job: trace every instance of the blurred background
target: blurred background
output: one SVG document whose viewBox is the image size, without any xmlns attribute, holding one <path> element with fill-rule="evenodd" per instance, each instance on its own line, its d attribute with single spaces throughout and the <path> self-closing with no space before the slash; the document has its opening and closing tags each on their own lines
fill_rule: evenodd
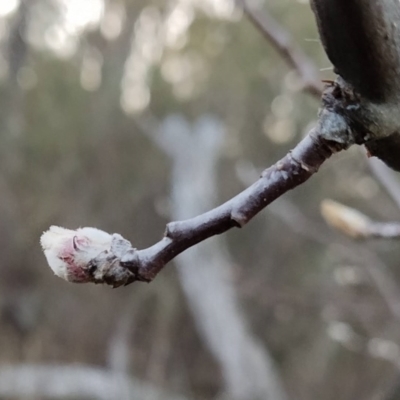
<svg viewBox="0 0 400 400">
<path fill-rule="evenodd" d="M 161 239 L 167 221 L 192 217 L 228 199 L 255 180 L 262 169 L 281 158 L 303 137 L 317 118 L 318 99 L 302 91 L 301 80 L 231 0 L 0 0 L 0 399 L 311 400 L 400 399 L 396 386 L 400 376 L 400 251 L 396 242 L 380 241 L 356 243 L 327 228 L 319 214 L 320 201 L 329 197 L 355 207 L 379 220 L 398 220 L 399 208 L 382 186 L 383 177 L 390 179 L 389 187 L 399 192 L 399 179 L 385 171 L 378 180 L 371 172 L 363 148 L 354 148 L 331 159 L 311 181 L 280 199 L 244 228 L 210 240 L 181 255 L 150 284 L 138 283 L 114 290 L 103 286 L 69 284 L 55 277 L 47 266 L 39 244 L 40 234 L 54 224 L 73 229 L 86 225 L 121 234 L 141 249 Z M 332 78 L 331 66 L 323 51 L 308 0 L 271 0 L 257 3 L 261 12 L 274 17 L 315 64 L 319 80 Z"/>
</svg>

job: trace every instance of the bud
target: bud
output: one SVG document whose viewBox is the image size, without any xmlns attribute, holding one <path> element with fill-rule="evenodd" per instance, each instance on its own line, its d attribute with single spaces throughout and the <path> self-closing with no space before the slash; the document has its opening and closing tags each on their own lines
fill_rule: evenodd
<svg viewBox="0 0 400 400">
<path fill-rule="evenodd" d="M 371 220 L 366 216 L 360 212 L 352 208 L 343 205 L 332 200 L 324 200 L 321 204 L 321 213 L 326 222 L 331 226 L 339 230 L 343 233 L 354 238 L 366 238 L 370 233 Z"/>
<path fill-rule="evenodd" d="M 71 230 L 55 226 L 51 226 L 49 230 L 43 233 L 40 240 L 44 252 L 49 265 L 56 275 L 70 282 L 83 283 L 88 282 L 93 280 L 93 275 L 90 269 L 90 261 L 98 256 L 103 252 L 109 252 L 111 248 L 113 236 L 105 232 L 95 228 L 86 227 L 75 230 Z"/>
</svg>

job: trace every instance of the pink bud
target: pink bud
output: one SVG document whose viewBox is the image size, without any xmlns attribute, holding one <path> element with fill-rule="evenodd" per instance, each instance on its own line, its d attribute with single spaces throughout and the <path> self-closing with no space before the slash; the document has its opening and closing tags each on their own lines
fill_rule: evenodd
<svg viewBox="0 0 400 400">
<path fill-rule="evenodd" d="M 92 276 L 89 270 L 91 260 L 97 257 L 100 253 L 110 251 L 112 240 L 112 236 L 106 232 L 93 228 L 86 227 L 75 230 L 71 230 L 55 226 L 51 226 L 49 230 L 43 233 L 40 241 L 44 252 L 50 267 L 56 275 L 70 282 L 83 283 L 88 282 L 92 280 Z"/>
</svg>

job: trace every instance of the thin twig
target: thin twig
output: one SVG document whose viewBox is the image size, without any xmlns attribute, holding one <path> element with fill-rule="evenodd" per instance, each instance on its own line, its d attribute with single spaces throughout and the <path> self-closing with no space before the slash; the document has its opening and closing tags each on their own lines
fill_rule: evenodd
<svg viewBox="0 0 400 400">
<path fill-rule="evenodd" d="M 326 128 L 322 122 L 314 129 L 290 152 L 281 160 L 263 172 L 258 181 L 230 200 L 220 206 L 194 218 L 167 224 L 164 238 L 154 245 L 146 249 L 138 250 L 132 247 L 131 243 L 118 234 L 111 235 L 93 228 L 84 228 L 74 231 L 53 227 L 42 235 L 41 242 L 50 266 L 57 275 L 73 282 L 84 282 L 105 283 L 116 287 L 129 284 L 135 281 L 151 282 L 168 262 L 187 249 L 211 237 L 225 232 L 235 227 L 242 227 L 269 204 L 283 194 L 308 180 L 331 155 L 348 147 L 349 143 L 326 139 L 322 132 Z M 333 127 L 328 122 L 327 126 Z"/>
<path fill-rule="evenodd" d="M 388 268 L 378 256 L 376 253 L 361 243 L 357 242 L 350 242 L 340 237 L 330 237 L 321 231 L 320 227 L 303 215 L 296 205 L 283 198 L 281 198 L 268 209 L 275 214 L 291 229 L 296 233 L 325 246 L 335 246 L 337 252 L 341 253 L 353 262 L 364 265 L 375 284 L 377 289 L 386 303 L 388 308 L 396 319 L 400 320 L 400 291 L 393 276 Z M 255 168 L 250 166 L 239 166 L 238 171 L 238 177 L 245 185 L 249 184 L 249 179 L 253 179 L 255 173 Z M 279 204 L 284 206 L 282 210 L 279 210 Z"/>
<path fill-rule="evenodd" d="M 256 10 L 250 6 L 246 0 L 237 0 L 237 2 L 242 8 L 244 12 L 250 20 L 277 51 L 288 65 L 296 71 L 301 79 L 304 90 L 316 97 L 320 98 L 323 90 L 323 86 L 319 78 L 318 70 L 312 60 L 303 52 L 301 48 L 297 46 L 287 30 L 280 25 L 267 11 L 258 9 Z"/>
<path fill-rule="evenodd" d="M 42 245 L 50 265 L 56 274 L 70 281 L 104 283 L 115 286 L 126 285 L 136 281 L 151 281 L 169 261 L 187 249 L 206 239 L 235 227 L 242 227 L 270 203 L 285 193 L 308 180 L 333 153 L 343 150 L 354 144 L 363 144 L 373 136 L 375 140 L 389 136 L 400 123 L 398 113 L 393 111 L 394 104 L 390 101 L 378 104 L 362 97 L 345 81 L 339 77 L 335 82 L 325 88 L 320 109 L 318 126 L 288 154 L 273 166 L 263 172 L 261 178 L 246 190 L 217 208 L 191 219 L 168 224 L 164 238 L 154 245 L 144 250 L 133 249 L 129 242 L 117 234 L 112 235 L 90 228 L 84 228 L 77 231 L 70 231 L 55 227 L 42 236 Z M 308 78 L 304 65 L 289 46 L 287 39 L 276 36 L 275 41 L 295 67 L 303 71 L 303 78 Z M 379 46 L 374 41 L 373 48 L 379 54 Z"/>
<path fill-rule="evenodd" d="M 384 239 L 400 239 L 400 223 L 396 222 L 380 222 L 374 221 L 359 211 L 332 200 L 325 200 L 321 205 L 321 211 L 323 216 L 328 224 L 350 237 L 358 239 L 383 238 Z"/>
<path fill-rule="evenodd" d="M 136 280 L 143 281 L 151 281 L 169 261 L 190 247 L 208 238 L 222 233 L 234 227 L 242 227 L 270 203 L 287 191 L 294 188 L 308 180 L 332 154 L 345 148 L 345 145 L 341 145 L 336 142 L 328 141 L 320 137 L 317 131 L 313 131 L 305 138 L 286 156 L 264 172 L 258 181 L 238 195 L 224 204 L 208 212 L 188 220 L 168 223 L 164 237 L 161 241 L 146 249 L 140 250 L 132 249 L 124 250 L 124 254 L 120 254 L 116 261 L 121 267 L 129 269 L 133 274 L 122 284 L 129 284 Z M 94 266 L 104 263 L 104 254 L 102 254 L 91 262 Z M 115 282 L 115 276 L 111 276 L 107 283 L 118 285 L 122 282 Z"/>
<path fill-rule="evenodd" d="M 289 190 L 307 181 L 332 154 L 348 148 L 353 143 L 363 143 L 358 130 L 354 130 L 344 117 L 351 98 L 338 83 L 326 88 L 323 98 L 323 106 L 320 112 L 318 125 L 290 152 L 274 165 L 263 172 L 259 180 L 241 193 L 217 208 L 188 220 L 168 223 L 164 238 L 154 245 L 144 250 L 133 249 L 129 241 L 117 234 L 111 235 L 93 228 L 84 228 L 74 231 L 53 227 L 42 235 L 41 242 L 49 264 L 57 275 L 73 282 L 84 282 L 105 283 L 115 287 L 129 284 L 135 281 L 151 281 L 168 262 L 187 249 L 211 237 L 225 232 L 235 227 L 242 227 L 269 204 Z"/>
</svg>

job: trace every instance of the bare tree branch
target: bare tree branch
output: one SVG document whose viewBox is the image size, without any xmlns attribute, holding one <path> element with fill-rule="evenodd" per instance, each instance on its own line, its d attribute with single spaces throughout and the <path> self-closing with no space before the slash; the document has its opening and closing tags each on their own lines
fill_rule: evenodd
<svg viewBox="0 0 400 400">
<path fill-rule="evenodd" d="M 321 38 L 327 54 L 339 75 L 355 88 L 357 92 L 365 98 L 376 102 L 393 100 L 397 103 L 400 85 L 400 76 L 398 72 L 399 60 L 400 36 L 399 22 L 400 12 L 398 0 L 311 0 L 311 6 L 315 14 Z"/>
<path fill-rule="evenodd" d="M 350 242 L 337 237 L 330 237 L 323 232 L 314 222 L 305 217 L 297 207 L 284 198 L 281 198 L 267 209 L 275 214 L 291 229 L 296 233 L 316 242 L 323 245 L 330 246 L 334 245 L 339 253 L 343 253 L 345 257 L 358 264 L 365 266 L 377 289 L 394 317 L 400 320 L 400 291 L 393 276 L 390 271 L 376 253 L 359 242 Z M 239 166 L 238 171 L 239 178 L 244 184 L 248 184 L 248 180 L 255 172 L 254 168 L 243 166 Z"/>
<path fill-rule="evenodd" d="M 112 235 L 90 228 L 79 229 L 76 235 L 71 231 L 54 228 L 42 236 L 42 243 L 48 262 L 56 274 L 70 281 L 104 283 L 115 286 L 126 285 L 136 281 L 151 281 L 169 261 L 190 247 L 208 238 L 225 232 L 235 227 L 242 227 L 269 204 L 283 194 L 308 180 L 333 153 L 346 149 L 351 145 L 383 141 L 383 146 L 373 146 L 377 153 L 385 162 L 396 168 L 396 149 L 397 139 L 387 141 L 400 131 L 400 119 L 398 111 L 399 100 L 394 95 L 393 88 L 382 88 L 379 102 L 363 87 L 357 92 L 352 83 L 339 78 L 324 90 L 318 126 L 288 154 L 273 166 L 263 172 L 261 178 L 247 189 L 222 205 L 197 217 L 184 221 L 168 223 L 164 239 L 144 250 L 133 249 L 130 243 L 117 234 Z M 329 48 L 331 37 L 324 25 L 333 26 L 328 17 L 330 7 L 338 6 L 339 17 L 348 6 L 360 18 L 365 18 L 361 14 L 365 11 L 369 21 L 377 31 L 384 34 L 378 36 L 391 53 L 400 53 L 396 46 L 400 41 L 400 31 L 397 23 L 400 19 L 398 4 L 391 0 L 383 0 L 380 8 L 375 6 L 375 0 L 361 0 L 344 1 L 314 0 L 313 4 L 325 44 Z M 389 75 L 399 70 L 400 58 L 389 56 L 374 64 L 379 70 L 381 82 L 386 82 L 380 68 L 385 64 L 390 70 Z M 370 40 L 368 57 L 380 57 L 382 50 L 376 37 L 370 39 L 371 27 L 367 26 L 361 36 L 366 40 Z M 371 83 L 363 80 L 353 84 L 357 87 Z M 340 26 L 340 18 L 334 22 Z M 344 18 L 347 24 L 352 22 Z M 333 52 L 337 50 L 333 43 Z M 351 33 L 351 26 L 346 31 Z"/>
<path fill-rule="evenodd" d="M 323 90 L 323 86 L 319 78 L 318 70 L 312 60 L 303 52 L 301 48 L 297 46 L 287 30 L 280 25 L 266 10 L 256 9 L 249 5 L 247 0 L 237 0 L 237 2 L 249 19 L 259 30 L 266 39 L 277 51 L 288 65 L 297 72 L 302 83 L 304 90 L 316 97 L 320 98 Z"/>
<path fill-rule="evenodd" d="M 396 239 L 400 238 L 400 223 L 381 223 L 373 221 L 369 218 L 357 210 L 347 207 L 331 200 L 325 200 L 321 206 L 322 215 L 329 224 L 348 236 L 358 239 L 378 238 L 391 239 Z M 398 319 L 400 319 L 400 292 L 395 280 L 386 266 L 378 257 L 375 253 L 364 246 L 357 245 L 353 252 L 362 264 L 366 266 L 380 293 L 385 300 L 392 314 Z"/>
<path fill-rule="evenodd" d="M 86 282 L 105 283 L 115 286 L 126 285 L 136 281 L 151 281 L 169 261 L 190 247 L 208 238 L 225 232 L 235 227 L 242 227 L 270 203 L 283 194 L 308 180 L 331 155 L 356 143 L 363 143 L 364 131 L 360 126 L 360 122 L 353 126 L 352 120 L 348 118 L 348 110 L 353 110 L 352 104 L 354 96 L 349 88 L 339 82 L 325 89 L 323 100 L 323 104 L 318 125 L 290 152 L 273 166 L 263 172 L 259 180 L 244 191 L 221 206 L 189 220 L 168 223 L 164 238 L 153 246 L 143 250 L 134 249 L 129 242 L 117 234 L 111 235 L 92 228 L 81 229 L 76 232 L 55 227 L 42 235 L 41 242 L 49 264 L 55 273 L 67 280 L 75 282 Z"/>
<path fill-rule="evenodd" d="M 328 224 L 350 237 L 358 239 L 378 238 L 391 239 L 400 239 L 400 223 L 392 222 L 383 223 L 374 221 L 359 211 L 332 200 L 325 200 L 321 205 L 321 211 L 323 216 Z"/>
<path fill-rule="evenodd" d="M 295 233 L 315 242 L 324 245 L 332 244 L 333 237 L 322 230 L 323 227 L 308 219 L 296 205 L 286 198 L 281 197 L 268 207 L 268 211 L 276 216 L 289 228 Z M 259 175 L 258 169 L 250 163 L 246 162 L 239 162 L 236 166 L 236 174 L 239 180 L 246 186 L 250 185 Z"/>
<path fill-rule="evenodd" d="M 398 114 L 400 79 L 399 69 L 400 59 L 400 30 L 399 26 L 400 16 L 399 2 L 395 0 L 311 0 L 311 6 L 315 13 L 320 35 L 327 54 L 335 67 L 335 71 L 354 89 L 363 104 L 370 103 L 365 110 L 373 122 L 368 129 L 369 139 L 365 142 L 370 154 L 378 157 L 393 169 L 400 171 L 400 160 L 398 156 L 400 145 L 400 136 L 398 126 Z"/>
<path fill-rule="evenodd" d="M 397 72 L 397 66 L 399 62 L 400 32 L 396 28 L 400 15 L 397 2 L 393 0 L 384 0 L 379 3 L 374 0 L 341 0 L 337 1 L 323 0 L 312 0 L 311 4 L 315 13 L 323 44 L 338 74 L 354 87 L 359 94 L 373 102 L 379 99 L 394 103 L 392 107 L 385 106 L 385 115 L 381 115 L 388 125 L 397 111 L 399 78 Z M 245 13 L 268 41 L 272 44 L 288 65 L 296 70 L 303 83 L 304 90 L 317 97 L 321 95 L 322 89 L 314 63 L 307 56 L 294 42 L 287 30 L 279 25 L 265 10 L 255 9 L 248 4 L 249 0 L 236 0 Z M 400 171 L 400 165 L 397 154 L 400 147 L 400 135 L 393 128 L 386 137 L 374 131 L 366 145 L 370 154 L 379 158 L 392 168 Z M 369 111 L 375 114 L 374 120 L 382 111 L 376 103 Z"/>
<path fill-rule="evenodd" d="M 164 238 L 154 245 L 146 249 L 138 250 L 131 247 L 129 242 L 124 239 L 119 235 L 113 235 L 110 249 L 102 252 L 96 257 L 85 261 L 91 261 L 84 268 L 88 279 L 78 281 L 92 281 L 98 283 L 105 283 L 115 286 L 130 284 L 136 280 L 150 282 L 161 271 L 166 264 L 183 251 L 208 238 L 225 232 L 235 227 L 242 227 L 270 203 L 283 194 L 308 180 L 332 154 L 347 147 L 348 143 L 341 143 L 324 139 L 320 130 L 315 129 L 288 154 L 273 166 L 264 171 L 260 179 L 247 189 L 224 204 L 199 216 L 183 221 L 172 222 L 167 225 Z M 50 240 L 45 242 L 45 233 L 42 238 L 42 243 L 49 262 L 52 267 L 50 254 L 53 247 L 58 249 L 59 243 L 53 246 Z M 77 244 L 74 236 L 73 245 L 81 254 L 84 250 Z M 67 276 L 63 274 L 64 278 L 70 280 Z M 68 262 L 68 258 L 61 261 Z M 91 245 L 87 248 L 93 249 Z"/>
</svg>

